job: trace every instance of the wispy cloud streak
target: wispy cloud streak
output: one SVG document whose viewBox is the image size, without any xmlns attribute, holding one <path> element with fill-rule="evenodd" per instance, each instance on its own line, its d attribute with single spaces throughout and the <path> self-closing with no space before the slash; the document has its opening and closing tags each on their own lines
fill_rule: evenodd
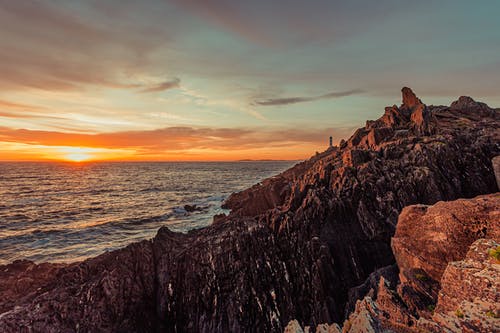
<svg viewBox="0 0 500 333">
<path fill-rule="evenodd" d="M 140 92 L 144 93 L 148 93 L 159 92 L 172 89 L 179 88 L 180 86 L 180 79 L 178 78 L 174 78 L 173 80 L 167 81 L 157 84 L 153 85 L 142 90 Z"/>
<path fill-rule="evenodd" d="M 315 101 L 325 99 L 330 99 L 337 98 L 363 93 L 363 90 L 357 89 L 353 89 L 355 90 L 351 90 L 339 92 L 332 92 L 325 94 L 313 96 L 301 97 L 272 98 L 270 99 L 256 100 L 251 104 L 262 106 L 267 106 L 286 105 L 307 102 Z"/>
</svg>

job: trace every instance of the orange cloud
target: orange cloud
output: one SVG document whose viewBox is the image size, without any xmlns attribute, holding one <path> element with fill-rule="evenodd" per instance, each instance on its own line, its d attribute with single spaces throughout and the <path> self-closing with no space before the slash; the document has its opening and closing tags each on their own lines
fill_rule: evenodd
<svg viewBox="0 0 500 333">
<path fill-rule="evenodd" d="M 52 131 L 43 131 L 0 127 L 0 142 L 26 145 L 25 150 L 30 151 L 30 146 L 45 147 L 78 147 L 108 150 L 115 150 L 117 154 L 111 158 L 138 159 L 149 160 L 153 159 L 162 160 L 191 160 L 195 159 L 208 160 L 251 158 L 272 158 L 291 159 L 305 158 L 315 151 L 324 149 L 329 136 L 333 135 L 337 140 L 347 135 L 352 129 L 313 129 L 309 130 L 299 129 L 267 130 L 247 129 L 172 127 L 148 131 L 133 131 L 93 134 L 68 133 Z M 114 154 L 108 154 L 107 158 Z"/>
</svg>

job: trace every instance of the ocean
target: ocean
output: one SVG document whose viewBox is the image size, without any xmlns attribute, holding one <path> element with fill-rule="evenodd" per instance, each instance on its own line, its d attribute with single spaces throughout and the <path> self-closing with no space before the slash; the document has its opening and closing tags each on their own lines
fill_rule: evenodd
<svg viewBox="0 0 500 333">
<path fill-rule="evenodd" d="M 0 163 L 0 266 L 22 258 L 39 262 L 68 262 L 81 260 L 128 245 L 133 242 L 153 237 L 161 226 L 167 226 L 172 230 L 182 232 L 208 225 L 212 222 L 212 216 L 226 211 L 219 206 L 232 192 L 239 191 L 285 170 L 296 163 L 291 161 L 246 161 L 242 162 L 125 162 L 68 163 L 8 162 Z M 186 211 L 184 205 L 196 205 L 196 211 Z"/>
</svg>

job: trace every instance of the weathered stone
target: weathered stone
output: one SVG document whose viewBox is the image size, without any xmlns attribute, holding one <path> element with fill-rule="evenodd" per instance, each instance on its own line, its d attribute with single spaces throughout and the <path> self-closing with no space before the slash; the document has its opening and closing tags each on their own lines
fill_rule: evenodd
<svg viewBox="0 0 500 333">
<path fill-rule="evenodd" d="M 415 311 L 426 311 L 428 306 L 436 303 L 440 284 L 441 277 L 449 262 L 459 260 L 464 257 L 468 248 L 476 239 L 484 237 L 500 238 L 500 193 L 487 196 L 481 196 L 470 200 L 462 199 L 451 202 L 439 202 L 432 206 L 419 205 L 406 207 L 400 215 L 396 232 L 392 240 L 392 246 L 400 272 L 400 293 L 407 304 L 412 305 Z"/>
<path fill-rule="evenodd" d="M 497 249 L 500 244 L 493 240 L 481 239 L 472 244 L 464 260 L 449 263 L 443 275 L 441 282 L 442 288 L 439 294 L 439 298 L 433 318 L 440 326 L 447 327 L 450 331 L 471 332 L 493 332 L 500 329 L 500 262 L 490 256 L 488 251 Z"/>
<path fill-rule="evenodd" d="M 418 107 L 424 104 L 421 101 L 414 93 L 411 89 L 407 87 L 403 87 L 402 90 L 402 103 L 403 103 L 400 108 L 403 109 L 407 109 L 412 110 L 417 107 Z"/>
<path fill-rule="evenodd" d="M 476 239 L 482 236 L 475 233 L 475 240 L 470 246 L 454 238 L 454 230 L 459 233 L 457 226 L 447 223 L 445 209 L 438 203 L 432 207 L 438 206 L 434 213 L 428 212 L 423 216 L 429 218 L 425 222 L 430 226 L 425 229 L 413 229 L 421 233 L 418 238 L 412 245 L 417 248 L 424 248 L 429 245 L 421 239 L 432 239 L 436 224 L 443 224 L 442 229 L 449 229 L 451 233 L 447 236 L 451 242 L 438 242 L 433 246 L 442 248 L 443 252 L 457 251 L 462 254 L 460 260 L 445 263 L 446 268 L 440 276 L 438 304 L 429 304 L 426 312 L 420 312 L 420 318 L 408 308 L 405 298 L 393 288 L 394 283 L 388 283 L 382 275 L 387 275 L 388 268 L 371 275 L 364 285 L 350 290 L 366 290 L 369 284 L 370 288 L 362 300 L 358 300 L 355 308 L 344 323 L 343 332 L 359 331 L 384 332 L 406 332 L 410 333 L 431 332 L 435 333 L 442 332 L 498 332 L 500 316 L 500 263 L 498 259 L 499 243 L 491 239 Z M 466 221 L 481 221 L 480 224 L 500 224 L 500 212 L 497 208 L 500 203 L 500 194 L 493 194 L 466 200 L 461 200 L 445 203 L 450 211 L 462 210 L 458 215 Z M 407 253 L 407 248 L 395 247 L 396 258 L 416 255 Z M 408 261 L 403 264 L 416 264 L 415 268 L 420 268 L 420 261 L 437 260 L 424 255 L 416 261 Z M 398 225 L 398 230 L 405 227 L 404 223 L 412 224 L 411 215 L 402 216 L 405 212 L 401 215 L 405 220 Z M 419 218 L 412 222 L 418 225 L 423 219 Z M 404 211 L 413 211 L 412 206 Z M 485 211 L 492 213 L 485 216 Z M 421 209 L 420 205 L 413 208 Z M 374 282 L 378 280 L 378 287 Z M 464 259 L 463 253 L 467 251 Z"/>
<path fill-rule="evenodd" d="M 495 175 L 498 188 L 500 189 L 500 156 L 497 156 L 492 159 L 492 163 Z"/>
</svg>

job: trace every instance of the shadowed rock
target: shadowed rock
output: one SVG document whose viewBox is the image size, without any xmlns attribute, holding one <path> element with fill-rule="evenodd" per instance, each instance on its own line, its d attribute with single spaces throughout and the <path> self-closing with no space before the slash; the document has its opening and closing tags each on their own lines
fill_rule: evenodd
<svg viewBox="0 0 500 333">
<path fill-rule="evenodd" d="M 343 333 L 371 332 L 376 333 L 401 332 L 413 333 L 494 332 L 498 331 L 498 321 L 500 317 L 499 295 L 500 281 L 499 240 L 500 216 L 500 194 L 496 193 L 467 200 L 463 199 L 450 202 L 440 202 L 431 207 L 413 206 L 405 208 L 400 217 L 393 243 L 394 253 L 400 269 L 400 283 L 396 291 L 392 280 L 393 268 L 387 267 L 374 272 L 364 284 L 350 290 L 350 295 L 358 298 L 352 312 L 344 322 L 342 329 Z M 425 284 L 429 284 L 433 279 L 437 279 L 439 296 L 432 300 L 424 307 L 415 310 L 415 300 L 424 300 L 427 295 Z M 408 297 L 408 286 L 414 291 L 413 297 Z M 456 212 L 456 217 L 450 218 Z"/>
</svg>

